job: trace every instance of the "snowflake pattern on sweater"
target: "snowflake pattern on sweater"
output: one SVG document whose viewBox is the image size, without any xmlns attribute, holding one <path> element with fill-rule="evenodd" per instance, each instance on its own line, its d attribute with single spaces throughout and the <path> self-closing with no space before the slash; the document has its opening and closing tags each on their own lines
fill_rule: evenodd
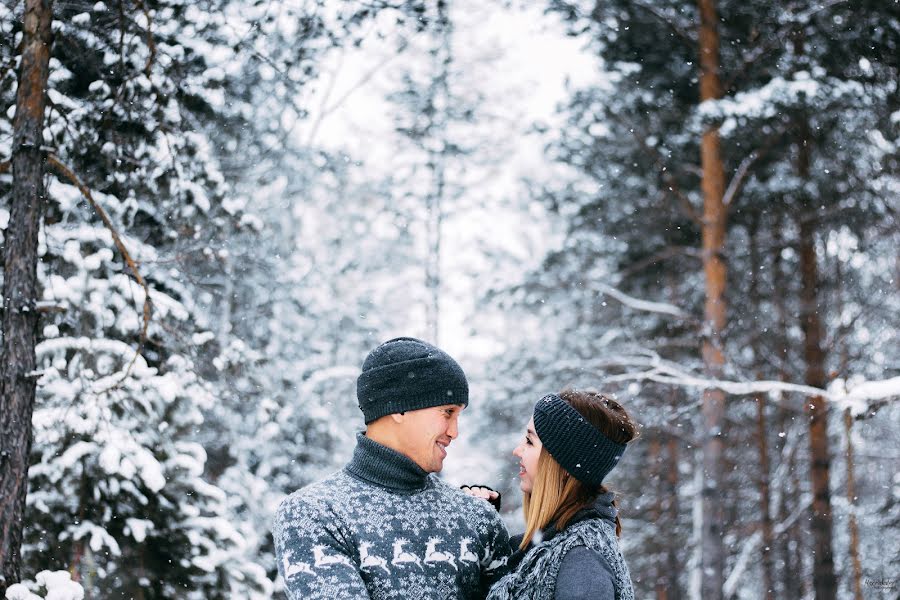
<svg viewBox="0 0 900 600">
<path fill-rule="evenodd" d="M 466 600 L 483 598 L 493 577 L 504 565 L 509 549 L 507 532 L 498 514 L 487 502 L 472 497 L 428 474 L 404 456 L 359 435 L 354 458 L 345 469 L 292 494 L 279 506 L 274 529 L 278 566 L 290 598 L 309 600 L 400 600 Z"/>
</svg>

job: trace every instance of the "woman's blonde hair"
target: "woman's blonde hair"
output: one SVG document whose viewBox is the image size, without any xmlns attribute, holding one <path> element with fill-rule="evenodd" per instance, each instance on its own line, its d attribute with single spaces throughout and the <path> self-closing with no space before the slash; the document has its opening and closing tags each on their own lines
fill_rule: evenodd
<svg viewBox="0 0 900 600">
<path fill-rule="evenodd" d="M 605 486 L 594 487 L 586 485 L 571 475 L 551 456 L 546 447 L 542 447 L 540 453 L 531 493 L 524 493 L 523 506 L 526 527 L 520 549 L 525 550 L 535 533 L 542 530 L 552 523 L 558 531 L 564 529 L 579 510 L 589 505 L 600 495 L 609 492 Z M 637 436 L 637 427 L 630 419 L 624 408 L 615 401 L 597 393 L 565 390 L 559 395 L 605 435 L 617 443 L 627 443 Z M 615 520 L 617 537 L 621 534 L 621 524 L 618 515 Z"/>
</svg>

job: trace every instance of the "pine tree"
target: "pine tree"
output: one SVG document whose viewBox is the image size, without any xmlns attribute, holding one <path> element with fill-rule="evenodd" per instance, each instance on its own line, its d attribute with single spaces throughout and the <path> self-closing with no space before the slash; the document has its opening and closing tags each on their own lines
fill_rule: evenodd
<svg viewBox="0 0 900 600">
<path fill-rule="evenodd" d="M 887 118 L 896 111 L 894 51 L 896 20 L 872 4 L 866 19 L 853 19 L 842 6 L 810 3 L 788 7 L 718 1 L 721 99 L 699 102 L 699 7 L 685 2 L 549 3 L 603 60 L 598 84 L 573 91 L 566 123 L 551 146 L 551 157 L 578 170 L 578 175 L 536 192 L 566 225 L 566 240 L 521 287 L 503 295 L 504 301 L 540 315 L 543 349 L 528 347 L 528 360 L 501 361 L 504 367 L 540 373 L 538 381 L 605 381 L 606 387 L 648 398 L 665 396 L 666 391 L 646 384 L 629 389 L 620 383 L 643 377 L 665 379 L 654 371 L 653 360 L 673 360 L 687 373 L 701 368 L 694 340 L 711 332 L 696 327 L 703 302 L 699 265 L 720 255 L 729 273 L 724 293 L 734 318 L 719 333 L 724 360 L 721 378 L 804 380 L 802 331 L 798 326 L 803 282 L 792 276 L 781 282 L 769 276 L 775 269 L 800 274 L 800 221 L 812 225 L 808 235 L 819 263 L 835 260 L 823 247 L 842 238 L 859 250 L 857 267 L 882 262 L 872 230 L 893 231 L 889 194 L 884 193 L 896 152 Z M 805 287 L 818 290 L 817 299 L 806 304 L 822 318 L 823 340 L 850 333 L 846 326 L 837 326 L 828 304 L 836 289 L 849 284 L 860 312 L 850 311 L 877 331 L 881 349 L 892 347 L 894 338 L 879 306 L 890 279 L 842 271 L 842 283 L 820 264 L 820 280 Z M 720 190 L 728 229 L 722 249 L 701 253 L 703 229 L 711 220 L 701 218 L 701 138 L 710 130 L 717 130 L 725 177 Z M 704 596 L 716 597 L 726 580 L 730 591 L 741 576 L 738 541 L 747 527 L 762 527 L 761 522 L 741 523 L 737 515 L 758 514 L 757 499 L 724 492 L 716 498 L 725 514 L 721 568 L 715 568 Z M 748 473 L 726 467 L 742 463 L 756 417 L 744 402 L 727 402 L 715 435 L 723 437 L 725 470 L 717 483 L 720 490 L 748 489 L 754 482 Z M 836 371 L 885 378 L 886 368 L 851 359 L 838 370 L 836 357 L 825 356 L 817 386 L 827 386 Z M 677 412 L 658 402 L 634 399 L 649 423 L 670 421 Z M 814 568 L 821 597 L 837 592 L 824 561 Z M 786 396 L 782 404 L 796 422 L 807 398 Z M 812 151 L 804 181 L 797 177 L 797 148 Z M 809 142 L 798 143 L 797 116 L 808 118 Z M 778 536 L 792 530 L 798 516 L 788 515 L 774 527 Z M 790 42 L 798 30 L 806 36 L 806 54 L 799 56 Z M 747 248 L 753 243 L 768 257 L 754 269 Z M 823 559 L 834 541 L 820 535 L 814 555 Z M 777 443 L 786 430 L 767 425 L 768 443 Z M 571 376 L 562 355 L 588 372 Z M 811 477 L 802 478 L 797 494 L 811 489 Z M 774 307 L 780 303 L 788 319 L 780 323 Z M 783 471 L 780 455 L 772 461 L 775 472 Z M 653 311 L 665 306 L 667 315 L 634 309 L 639 306 Z M 856 44 L 872 37 L 877 41 L 863 49 Z M 688 446 L 703 443 L 688 432 Z M 759 297 L 747 298 L 756 285 Z M 791 428 L 788 435 L 809 435 Z M 700 562 L 688 563 L 699 574 Z M 823 464 L 815 456 L 808 465 Z"/>
<path fill-rule="evenodd" d="M 139 4 L 134 15 L 99 3 L 73 2 L 61 6 L 54 25 L 55 38 L 47 93 L 50 101 L 44 139 L 52 172 L 41 244 L 40 290 L 48 310 L 40 325 L 38 397 L 27 522 L 40 525 L 26 528 L 26 563 L 35 573 L 50 564 L 73 570 L 92 594 L 133 594 L 140 597 L 218 597 L 267 595 L 270 584 L 262 570 L 239 555 L 245 541 L 231 526 L 223 492 L 202 479 L 206 453 L 192 439 L 201 422 L 200 408 L 211 403 L 211 391 L 198 377 L 189 352 L 205 340 L 203 315 L 174 257 L 189 254 L 195 266 L 206 253 L 204 243 L 230 215 L 222 203 L 226 185 L 204 132 L 222 108 L 205 90 L 220 82 L 229 46 L 217 23 L 194 5 L 175 1 L 151 6 Z"/>
<path fill-rule="evenodd" d="M 0 492 L 4 499 L 0 507 L 0 594 L 20 578 L 23 515 L 28 483 L 28 463 L 32 442 L 31 421 L 35 400 L 35 350 L 38 315 L 36 310 L 37 282 L 36 268 L 40 223 L 45 201 L 42 137 L 47 99 L 46 89 L 52 40 L 51 31 L 52 10 L 49 2 L 26 2 L 18 89 L 16 97 L 12 155 L 13 180 L 11 207 L 7 221 L 11 226 L 4 240 L 2 347 L 0 351 L 0 467 Z"/>
</svg>

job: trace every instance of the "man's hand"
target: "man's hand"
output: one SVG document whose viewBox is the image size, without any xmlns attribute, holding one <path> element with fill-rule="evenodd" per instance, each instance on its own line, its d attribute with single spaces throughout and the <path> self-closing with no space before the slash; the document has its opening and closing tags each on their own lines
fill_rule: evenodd
<svg viewBox="0 0 900 600">
<path fill-rule="evenodd" d="M 472 496 L 486 500 L 499 512 L 501 507 L 501 493 L 485 485 L 464 485 L 460 487 L 462 491 Z"/>
</svg>

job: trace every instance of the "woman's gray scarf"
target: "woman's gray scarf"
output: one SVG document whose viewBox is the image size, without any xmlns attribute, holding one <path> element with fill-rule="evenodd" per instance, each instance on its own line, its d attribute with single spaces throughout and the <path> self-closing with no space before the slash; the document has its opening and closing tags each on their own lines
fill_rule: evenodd
<svg viewBox="0 0 900 600">
<path fill-rule="evenodd" d="M 614 575 L 615 600 L 634 600 L 634 593 L 628 568 L 618 548 L 614 524 L 602 518 L 590 518 L 570 525 L 552 538 L 536 546 L 529 551 L 515 570 L 502 578 L 491 588 L 486 600 L 554 600 L 556 581 L 564 555 L 571 549 L 578 546 L 584 546 L 601 554 L 610 566 Z"/>
</svg>

